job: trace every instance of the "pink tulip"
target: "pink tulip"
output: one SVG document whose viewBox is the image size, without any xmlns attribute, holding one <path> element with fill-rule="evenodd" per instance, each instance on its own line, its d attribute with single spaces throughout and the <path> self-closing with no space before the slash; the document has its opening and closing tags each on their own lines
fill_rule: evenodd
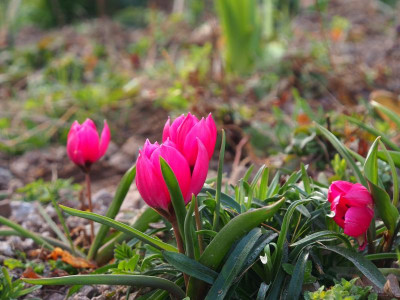
<svg viewBox="0 0 400 300">
<path fill-rule="evenodd" d="M 67 152 L 70 159 L 76 164 L 86 169 L 93 163 L 102 157 L 106 153 L 110 139 L 110 131 L 107 122 L 104 120 L 104 126 L 100 138 L 95 124 L 91 119 L 87 119 L 81 126 L 76 120 L 72 125 L 68 134 L 67 145 Z"/>
<path fill-rule="evenodd" d="M 198 145 L 197 139 L 199 139 L 207 150 L 209 161 L 213 154 L 215 146 L 217 134 L 216 126 L 211 114 L 210 113 L 206 119 L 203 118 L 199 121 L 196 117 L 190 113 L 186 116 L 182 115 L 174 120 L 171 125 L 169 118 L 164 126 L 163 135 L 163 142 L 169 139 L 173 142 L 181 153 L 185 156 L 188 161 L 190 166 L 194 166 L 197 157 Z"/>
<path fill-rule="evenodd" d="M 168 189 L 162 175 L 160 163 L 160 156 L 168 163 L 175 175 L 179 184 L 186 205 L 191 200 L 192 194 L 197 195 L 200 191 L 205 181 L 207 175 L 209 159 L 207 151 L 200 139 L 196 140 L 198 149 L 193 170 L 192 171 L 187 160 L 177 148 L 175 144 L 168 139 L 161 146 L 157 142 L 152 144 L 147 140 L 144 145 L 143 149 L 140 150 L 136 165 L 137 170 L 136 181 L 137 188 L 143 199 L 148 205 L 156 209 L 161 209 L 169 215 L 173 213 L 171 205 L 171 201 Z"/>
<path fill-rule="evenodd" d="M 371 195 L 367 189 L 362 185 L 358 183 L 354 184 L 346 181 L 336 181 L 331 184 L 328 193 L 328 200 L 331 204 L 331 210 L 335 213 L 334 220 L 340 227 L 344 229 L 344 233 L 350 236 L 357 238 L 361 244 L 360 248 L 364 249 L 366 244 L 365 241 L 366 231 L 367 231 L 374 214 L 373 207 L 373 200 Z"/>
</svg>

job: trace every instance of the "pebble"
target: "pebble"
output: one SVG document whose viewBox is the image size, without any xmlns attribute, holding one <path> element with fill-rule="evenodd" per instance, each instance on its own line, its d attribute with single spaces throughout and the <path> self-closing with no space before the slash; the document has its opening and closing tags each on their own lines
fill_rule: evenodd
<svg viewBox="0 0 400 300">
<path fill-rule="evenodd" d="M 11 174 L 10 170 L 6 169 L 7 168 L 0 167 L 0 190 L 7 190 L 10 182 L 12 178 L 12 174 Z"/>
<path fill-rule="evenodd" d="M 11 202 L 12 214 L 12 219 L 17 222 L 21 223 L 25 220 L 26 220 L 29 215 L 33 215 L 35 210 L 34 204 L 30 202 L 17 201 L 13 201 Z"/>
</svg>

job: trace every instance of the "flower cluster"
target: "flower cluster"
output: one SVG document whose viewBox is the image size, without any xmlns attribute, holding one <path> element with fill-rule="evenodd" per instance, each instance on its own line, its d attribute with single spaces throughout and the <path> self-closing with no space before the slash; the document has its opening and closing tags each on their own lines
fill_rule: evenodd
<svg viewBox="0 0 400 300">
<path fill-rule="evenodd" d="M 179 117 L 171 124 L 169 119 L 165 125 L 163 133 L 163 142 L 160 146 L 156 141 L 153 145 L 147 140 L 140 152 L 137 161 L 137 168 L 136 185 L 143 199 L 149 206 L 168 214 L 172 213 L 170 205 L 171 201 L 169 193 L 161 172 L 160 156 L 168 163 L 175 175 L 179 184 L 185 203 L 188 203 L 193 195 L 197 195 L 200 191 L 205 181 L 208 171 L 209 161 L 214 151 L 217 133 L 216 126 L 211 114 L 207 118 L 199 120 L 193 115 L 188 113 L 187 117 L 183 115 Z"/>
</svg>

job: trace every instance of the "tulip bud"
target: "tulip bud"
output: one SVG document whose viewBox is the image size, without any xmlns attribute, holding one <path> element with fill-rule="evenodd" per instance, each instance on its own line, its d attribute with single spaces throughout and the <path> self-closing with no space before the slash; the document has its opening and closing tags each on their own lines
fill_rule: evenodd
<svg viewBox="0 0 400 300">
<path fill-rule="evenodd" d="M 340 227 L 344 229 L 344 233 L 350 236 L 357 238 L 360 244 L 360 249 L 364 249 L 366 245 L 366 231 L 367 231 L 374 214 L 373 207 L 373 200 L 371 195 L 367 189 L 362 185 L 358 183 L 354 184 L 346 181 L 336 181 L 331 184 L 328 193 L 328 200 L 331 204 L 331 211 L 335 212 L 334 220 Z"/>
<path fill-rule="evenodd" d="M 210 113 L 206 119 L 203 118 L 199 121 L 196 116 L 195 116 L 190 113 L 185 117 L 183 114 L 171 123 L 169 118 L 164 126 L 163 135 L 163 142 L 169 139 L 176 144 L 177 149 L 185 156 L 188 161 L 190 166 L 194 166 L 197 157 L 198 145 L 197 139 L 199 139 L 204 146 L 208 154 L 208 159 L 210 160 L 213 154 L 215 146 L 217 134 L 216 126 L 211 114 Z"/>
<path fill-rule="evenodd" d="M 100 138 L 95 124 L 91 119 L 87 119 L 81 126 L 76 120 L 72 125 L 68 134 L 67 143 L 67 152 L 69 157 L 74 163 L 83 168 L 86 169 L 93 163 L 102 157 L 106 153 L 110 139 L 110 131 L 107 122 L 104 120 L 104 126 Z"/>
<path fill-rule="evenodd" d="M 173 171 L 176 177 L 186 205 L 190 201 L 192 194 L 197 195 L 200 191 L 205 181 L 208 170 L 208 154 L 204 146 L 197 138 L 198 148 L 196 160 L 193 168 L 191 169 L 187 160 L 177 148 L 175 144 L 168 139 L 161 146 L 157 142 L 152 144 L 147 140 L 144 145 L 143 149 L 140 150 L 136 165 L 137 170 L 136 181 L 137 188 L 143 199 L 148 205 L 156 209 L 161 209 L 169 215 L 173 214 L 170 195 L 162 174 L 160 162 L 160 156 L 164 159 Z"/>
</svg>

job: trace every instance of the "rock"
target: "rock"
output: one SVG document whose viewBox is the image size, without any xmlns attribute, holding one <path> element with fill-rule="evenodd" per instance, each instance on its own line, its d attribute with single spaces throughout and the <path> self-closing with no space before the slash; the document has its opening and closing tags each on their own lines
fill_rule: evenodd
<svg viewBox="0 0 400 300">
<path fill-rule="evenodd" d="M 51 293 L 53 294 L 49 295 L 47 299 L 56 300 L 63 300 L 65 299 L 65 295 L 55 292 L 56 293 Z"/>
<path fill-rule="evenodd" d="M 13 256 L 14 252 L 9 242 L 7 241 L 4 241 L 0 242 L 0 255 L 9 256 Z"/>
<path fill-rule="evenodd" d="M 387 281 L 384 287 L 384 292 L 390 296 L 390 297 L 394 297 L 398 299 L 400 298 L 400 290 L 399 283 L 396 276 L 393 274 L 389 274 L 387 277 Z"/>
<path fill-rule="evenodd" d="M 28 216 L 33 214 L 35 210 L 34 205 L 33 203 L 20 201 L 13 201 L 10 203 L 12 210 L 12 217 L 16 222 L 21 223 L 26 220 Z"/>
<path fill-rule="evenodd" d="M 111 203 L 113 199 L 113 195 L 111 193 L 104 189 L 101 189 L 93 195 L 92 200 L 93 198 L 93 205 L 97 206 L 106 206 L 108 207 Z"/>
<path fill-rule="evenodd" d="M 122 152 L 123 152 L 133 158 L 133 160 L 135 160 L 137 156 L 139 149 L 139 148 L 143 147 L 144 141 L 141 139 L 134 136 L 132 136 L 123 144 L 121 148 Z"/>
<path fill-rule="evenodd" d="M 113 155 L 110 159 L 109 164 L 113 167 L 119 171 L 124 172 L 126 171 L 133 165 L 134 159 L 128 155 L 122 152 L 117 152 L 117 153 Z"/>
<path fill-rule="evenodd" d="M 0 168 L 0 190 L 7 190 L 9 186 L 9 182 L 10 182 L 12 178 L 12 174 L 11 173 L 8 169 L 1 167 Z"/>
<path fill-rule="evenodd" d="M 2 216 L 6 218 L 9 218 L 11 215 L 11 209 L 10 202 L 7 198 L 6 200 L 0 200 L 0 216 Z"/>
</svg>

